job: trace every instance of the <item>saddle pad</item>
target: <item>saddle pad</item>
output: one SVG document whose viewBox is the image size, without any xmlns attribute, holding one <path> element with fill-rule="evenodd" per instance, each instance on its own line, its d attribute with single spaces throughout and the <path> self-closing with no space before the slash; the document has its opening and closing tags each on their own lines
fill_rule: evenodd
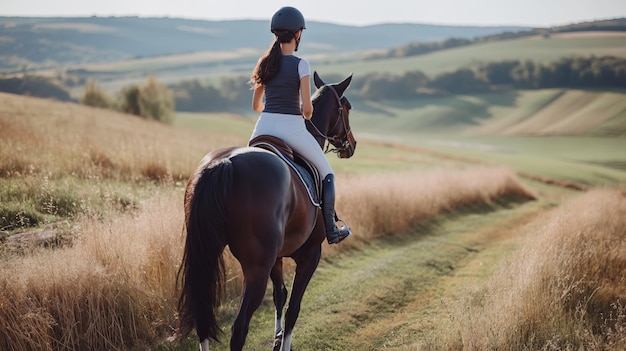
<svg viewBox="0 0 626 351">
<path fill-rule="evenodd" d="M 293 160 L 286 156 L 281 152 L 273 145 L 269 143 L 265 142 L 257 142 L 249 146 L 264 148 L 274 153 L 286 162 L 294 171 L 305 187 L 309 196 L 310 200 L 314 206 L 318 207 L 322 206 L 320 204 L 319 197 L 315 180 L 313 176 L 307 168 L 297 163 Z"/>
</svg>

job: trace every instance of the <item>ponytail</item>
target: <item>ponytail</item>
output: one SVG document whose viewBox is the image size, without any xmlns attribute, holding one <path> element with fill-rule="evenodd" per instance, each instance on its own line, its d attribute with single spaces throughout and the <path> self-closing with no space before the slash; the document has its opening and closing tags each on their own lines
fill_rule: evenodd
<svg viewBox="0 0 626 351">
<path fill-rule="evenodd" d="M 253 88 L 259 85 L 263 85 L 272 79 L 278 72 L 280 62 L 282 58 L 281 43 L 286 43 L 294 39 L 295 33 L 286 31 L 281 31 L 279 32 L 275 32 L 275 39 L 265 54 L 260 58 L 255 67 L 249 81 Z"/>
</svg>

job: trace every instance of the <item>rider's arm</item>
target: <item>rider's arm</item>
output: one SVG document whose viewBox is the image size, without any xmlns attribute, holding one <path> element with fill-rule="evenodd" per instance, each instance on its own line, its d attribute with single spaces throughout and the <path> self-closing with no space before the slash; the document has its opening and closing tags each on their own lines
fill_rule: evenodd
<svg viewBox="0 0 626 351">
<path fill-rule="evenodd" d="M 302 105 L 302 113 L 305 119 L 310 120 L 312 116 L 313 110 L 311 99 L 310 75 L 306 75 L 300 79 L 300 89 Z"/>
<path fill-rule="evenodd" d="M 254 89 L 252 104 L 252 107 L 254 111 L 259 113 L 263 111 L 264 107 L 263 99 L 264 93 L 264 85 L 258 83 Z"/>
</svg>

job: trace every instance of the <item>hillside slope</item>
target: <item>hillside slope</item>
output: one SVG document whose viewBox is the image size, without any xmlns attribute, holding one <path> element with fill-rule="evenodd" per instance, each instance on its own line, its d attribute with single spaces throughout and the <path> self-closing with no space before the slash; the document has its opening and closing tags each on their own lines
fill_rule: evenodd
<svg viewBox="0 0 626 351">
<path fill-rule="evenodd" d="M 504 136 L 509 135 L 558 135 L 581 136 L 626 136 L 626 93 L 617 91 L 600 91 L 552 89 L 536 90 L 511 91 L 470 95 L 441 96 L 402 102 L 378 102 L 366 101 L 353 103 L 355 110 L 354 126 L 362 130 L 406 134 L 421 134 L 426 133 Z"/>
<path fill-rule="evenodd" d="M 597 57 L 607 56 L 626 57 L 626 32 L 578 32 L 554 34 L 549 38 L 536 36 L 507 40 L 479 43 L 467 46 L 437 51 L 424 55 L 363 61 L 354 61 L 334 62 L 330 61 L 314 62 L 315 69 L 326 74 L 335 73 L 342 75 L 352 72 L 355 76 L 378 73 L 403 74 L 408 71 L 421 71 L 430 76 L 452 71 L 462 68 L 474 69 L 483 63 L 510 60 L 529 60 L 540 63 L 550 63 L 566 57 L 578 56 L 587 57 L 593 55 Z"/>
<path fill-rule="evenodd" d="M 26 67 L 101 62 L 139 57 L 206 51 L 224 51 L 244 48 L 265 49 L 272 40 L 267 21 L 253 20 L 213 21 L 170 18 L 139 18 L 135 17 L 35 18 L 0 17 L 0 70 L 14 70 Z M 389 48 L 411 41 L 437 41 L 452 37 L 469 38 L 525 29 L 525 27 L 504 26 L 494 27 L 428 25 L 420 24 L 384 24 L 359 27 L 308 21 L 305 39 L 308 45 L 301 52 L 349 50 L 365 50 Z"/>
<path fill-rule="evenodd" d="M 519 109 L 513 109 L 482 121 L 479 126 L 468 128 L 467 134 L 526 135 L 593 135 L 626 136 L 626 94 L 617 92 L 604 92 L 573 90 L 564 90 L 562 91 L 554 91 L 553 100 L 547 101 L 544 106 L 538 105 L 537 110 L 533 111 L 528 106 L 523 106 Z M 520 111 L 528 113 L 527 118 L 519 118 Z"/>
</svg>

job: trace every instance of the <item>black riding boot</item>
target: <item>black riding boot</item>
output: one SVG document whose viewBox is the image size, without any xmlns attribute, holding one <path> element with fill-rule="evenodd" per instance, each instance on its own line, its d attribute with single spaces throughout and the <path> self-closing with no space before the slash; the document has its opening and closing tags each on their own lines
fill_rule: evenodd
<svg viewBox="0 0 626 351">
<path fill-rule="evenodd" d="M 349 228 L 345 223 L 339 229 L 335 223 L 340 220 L 336 215 L 334 207 L 335 203 L 334 174 L 329 174 L 324 178 L 322 188 L 322 209 L 324 224 L 325 222 L 327 240 L 329 244 L 337 244 L 352 234 Z"/>
</svg>

